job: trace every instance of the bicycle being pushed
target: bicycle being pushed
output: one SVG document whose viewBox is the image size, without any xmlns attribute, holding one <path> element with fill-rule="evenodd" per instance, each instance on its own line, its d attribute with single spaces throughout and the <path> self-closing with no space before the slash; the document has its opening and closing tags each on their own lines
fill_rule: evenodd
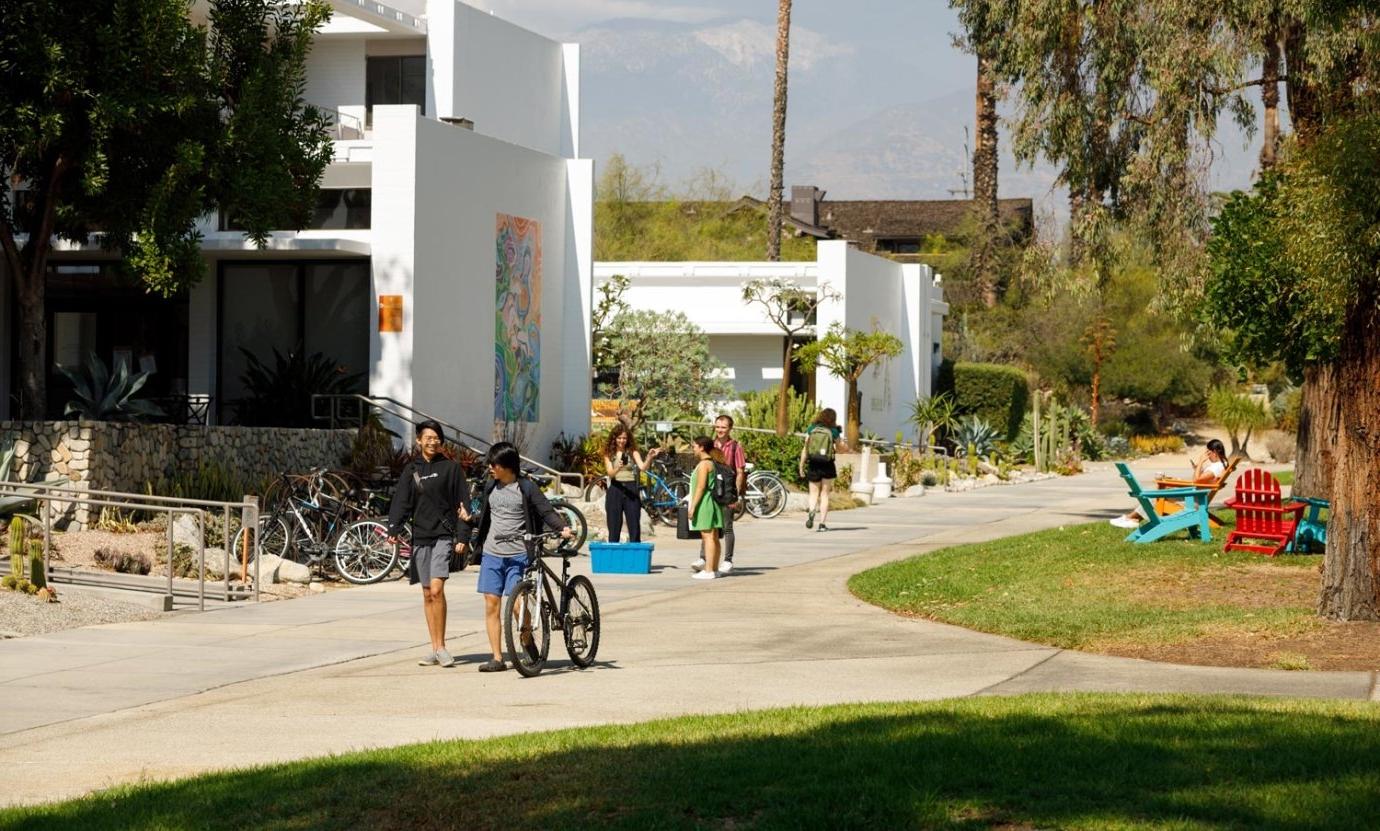
<svg viewBox="0 0 1380 831">
<path fill-rule="evenodd" d="M 504 641 L 508 659 L 523 677 L 533 677 L 541 673 L 548 658 L 552 630 L 562 632 L 568 654 L 575 667 L 586 668 L 593 664 L 599 646 L 600 622 L 598 602 L 592 582 L 584 575 L 569 575 L 570 558 L 578 553 L 578 548 L 560 537 L 559 531 L 539 534 L 503 534 L 496 537 L 497 541 L 530 543 L 535 555 L 531 557 L 514 591 L 504 599 L 502 610 Z M 545 562 L 546 557 L 561 557 L 561 568 L 559 574 Z"/>
</svg>

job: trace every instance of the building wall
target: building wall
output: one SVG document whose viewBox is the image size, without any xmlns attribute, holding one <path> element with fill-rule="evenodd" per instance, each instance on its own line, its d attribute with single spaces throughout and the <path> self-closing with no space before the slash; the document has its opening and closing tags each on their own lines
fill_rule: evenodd
<svg viewBox="0 0 1380 831">
<path fill-rule="evenodd" d="M 10 333 L 14 311 L 12 307 L 12 292 L 7 266 L 0 261 L 0 331 L 5 333 L 0 339 L 0 418 L 8 418 L 18 413 L 12 412 L 11 397 L 18 379 L 11 377 L 12 356 L 11 351 L 12 346 Z"/>
<path fill-rule="evenodd" d="M 633 309 L 681 310 L 708 335 L 711 351 L 733 370 L 733 384 L 740 392 L 774 388 L 780 380 L 781 331 L 766 319 L 763 307 L 742 301 L 742 284 L 760 277 L 788 277 L 808 291 L 827 285 L 840 295 L 819 305 L 815 330 L 823 334 L 834 322 L 851 329 L 888 331 L 903 342 L 902 354 L 867 371 L 860 381 L 863 428 L 890 440 L 898 430 L 913 433 L 905 418 L 911 404 L 919 395 L 928 395 L 933 377 L 931 343 L 948 308 L 928 266 L 901 263 L 862 252 L 842 241 L 821 241 L 815 263 L 596 263 L 596 285 L 620 273 L 632 280 L 624 298 Z M 814 376 L 818 404 L 836 409 L 842 417 L 846 411 L 846 384 L 821 367 Z"/>
<path fill-rule="evenodd" d="M 778 388 L 782 371 L 781 365 L 782 335 L 714 335 L 709 337 L 709 350 L 733 372 L 730 382 L 738 394 Z"/>
<path fill-rule="evenodd" d="M 358 120 L 358 125 L 361 129 L 365 122 L 366 80 L 366 41 L 361 38 L 318 38 L 313 44 L 307 60 L 304 98 L 308 103 L 337 110 Z"/>
<path fill-rule="evenodd" d="M 456 0 L 429 0 L 427 4 L 429 74 L 426 110 L 440 118 L 465 118 L 474 122 L 475 132 L 555 156 L 575 151 L 577 126 L 567 112 L 567 103 L 578 105 L 578 95 L 567 95 L 566 76 L 574 74 L 572 82 L 578 86 L 578 73 L 569 65 L 562 45 Z"/>
<path fill-rule="evenodd" d="M 541 223 L 541 362 L 538 421 L 524 427 L 527 455 L 543 461 L 556 434 L 588 431 L 588 361 L 589 267 L 580 265 L 581 252 L 590 251 L 588 203 L 593 169 L 587 162 L 572 169 L 564 160 L 416 115 L 413 107 L 388 107 L 375 109 L 374 279 L 377 292 L 404 294 L 404 332 L 373 335 L 378 345 L 370 392 L 391 396 L 451 422 L 478 437 L 488 439 L 494 432 L 495 245 L 497 214 L 509 214 Z M 393 178 L 393 191 L 380 198 L 380 178 Z"/>
</svg>

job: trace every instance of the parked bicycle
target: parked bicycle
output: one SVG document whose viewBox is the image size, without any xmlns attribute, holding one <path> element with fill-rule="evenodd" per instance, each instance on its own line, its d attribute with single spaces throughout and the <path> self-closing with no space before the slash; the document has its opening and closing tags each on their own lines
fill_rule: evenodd
<svg viewBox="0 0 1380 831">
<path fill-rule="evenodd" d="M 531 558 L 514 592 L 505 598 L 502 611 L 504 634 L 507 656 L 519 673 L 525 677 L 534 677 L 542 671 L 548 658 L 552 629 L 562 633 L 568 655 L 575 666 L 585 668 L 593 664 L 599 646 L 600 622 L 598 602 L 592 582 L 585 575 L 569 575 L 570 558 L 579 552 L 570 540 L 562 540 L 556 531 L 539 534 L 509 534 L 496 536 L 497 541 L 521 541 L 536 544 L 537 555 Z M 562 562 L 559 574 L 545 562 L 544 557 L 559 556 Z"/>
<path fill-rule="evenodd" d="M 642 506 L 653 522 L 673 526 L 676 522 L 677 505 L 690 492 L 689 476 L 679 472 L 675 465 L 665 466 L 654 464 L 647 470 L 640 473 L 639 480 L 639 492 Z M 586 500 L 602 505 L 607 491 L 607 477 L 599 477 L 586 487 Z"/>
<path fill-rule="evenodd" d="M 741 516 L 744 511 L 757 518 L 768 519 L 778 515 L 785 509 L 787 498 L 787 490 L 779 473 L 767 470 L 756 470 L 751 462 L 746 467 L 746 492 L 741 496 L 740 505 L 736 516 Z"/>
<path fill-rule="evenodd" d="M 284 494 L 275 507 L 260 514 L 258 526 L 259 547 L 263 553 L 303 563 L 320 572 L 328 563 L 343 580 L 358 584 L 372 583 L 383 579 L 398 562 L 399 553 L 396 547 L 387 542 L 387 520 L 363 517 L 364 508 L 350 497 L 337 497 L 323 489 L 297 486 L 302 483 L 284 475 L 280 480 L 285 486 Z M 241 528 L 234 538 L 235 551 L 244 550 L 246 529 Z"/>
</svg>

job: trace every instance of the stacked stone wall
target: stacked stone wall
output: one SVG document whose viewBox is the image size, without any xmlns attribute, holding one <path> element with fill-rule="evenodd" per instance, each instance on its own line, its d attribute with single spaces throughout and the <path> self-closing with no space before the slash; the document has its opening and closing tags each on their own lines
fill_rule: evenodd
<svg viewBox="0 0 1380 831">
<path fill-rule="evenodd" d="M 63 478 L 79 489 L 142 493 L 180 475 L 194 475 L 203 464 L 219 465 L 247 483 L 262 483 L 281 472 L 296 473 L 320 467 L 339 468 L 348 458 L 355 430 L 341 430 L 173 425 L 74 421 L 0 422 L 0 448 L 14 444 L 16 455 L 11 478 L 19 482 Z M 74 528 L 85 527 L 92 517 L 87 509 L 78 505 L 62 511 L 62 523 Z"/>
</svg>

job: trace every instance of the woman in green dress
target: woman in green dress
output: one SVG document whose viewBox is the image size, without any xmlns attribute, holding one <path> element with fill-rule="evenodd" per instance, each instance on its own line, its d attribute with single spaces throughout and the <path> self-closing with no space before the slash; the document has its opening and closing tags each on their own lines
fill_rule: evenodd
<svg viewBox="0 0 1380 831">
<path fill-rule="evenodd" d="M 724 509 L 712 496 L 717 475 L 714 460 L 715 449 L 712 438 L 702 436 L 695 439 L 693 443 L 698 462 L 692 474 L 692 486 L 689 503 L 690 529 L 701 532 L 704 548 L 705 567 L 693 575 L 693 579 L 707 580 L 717 578 L 720 555 L 720 534 L 724 524 Z"/>
</svg>

